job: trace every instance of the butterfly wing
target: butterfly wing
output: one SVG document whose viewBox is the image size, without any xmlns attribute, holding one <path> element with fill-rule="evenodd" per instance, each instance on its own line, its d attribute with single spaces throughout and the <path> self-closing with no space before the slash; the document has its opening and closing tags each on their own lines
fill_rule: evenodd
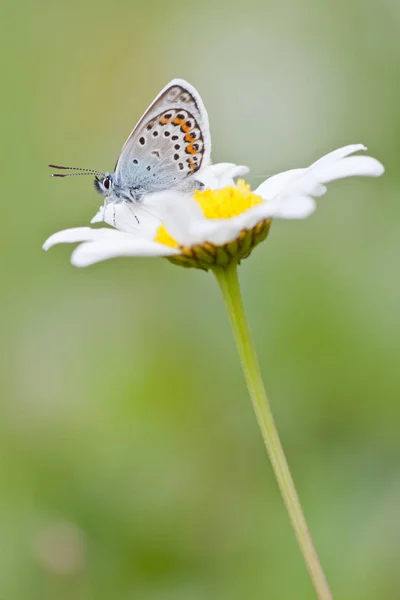
<svg viewBox="0 0 400 600">
<path fill-rule="evenodd" d="M 203 166 L 210 164 L 211 145 L 208 115 L 200 96 L 193 86 L 181 79 L 174 79 L 163 89 L 143 115 L 123 146 L 115 167 L 115 178 L 121 187 L 133 189 L 139 197 L 143 193 L 176 187 L 183 187 L 187 178 L 193 175 Z"/>
</svg>

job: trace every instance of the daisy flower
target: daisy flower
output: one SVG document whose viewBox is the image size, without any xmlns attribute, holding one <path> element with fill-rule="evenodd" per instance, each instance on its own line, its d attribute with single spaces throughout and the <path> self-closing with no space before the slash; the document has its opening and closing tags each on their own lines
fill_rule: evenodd
<svg viewBox="0 0 400 600">
<path fill-rule="evenodd" d="M 354 153 L 367 150 L 362 144 L 355 144 L 340 148 L 324 156 L 306 168 L 299 168 L 275 175 L 267 179 L 253 191 L 242 178 L 248 171 L 247 167 L 224 163 L 204 167 L 196 173 L 196 179 L 204 185 L 191 194 L 171 189 L 146 195 L 137 203 L 110 203 L 100 208 L 91 223 L 105 222 L 112 227 L 81 227 L 59 231 L 48 238 L 44 245 L 46 250 L 59 243 L 79 243 L 72 253 L 71 261 L 74 266 L 83 267 L 112 258 L 126 256 L 164 257 L 178 265 L 212 271 L 218 281 L 227 309 L 247 385 L 262 436 L 286 507 L 317 596 L 321 600 L 332 600 L 332 595 L 309 531 L 273 418 L 247 322 L 237 275 L 237 264 L 267 237 L 273 219 L 302 219 L 311 215 L 316 207 L 316 199 L 325 194 L 327 184 L 335 180 L 353 176 L 379 177 L 384 171 L 382 164 L 374 158 Z"/>
<path fill-rule="evenodd" d="M 248 167 L 225 163 L 216 164 L 204 168 L 196 177 L 205 187 L 190 194 L 172 190 L 149 194 L 139 203 L 133 205 L 124 202 L 102 206 L 92 222 L 104 221 L 114 229 L 81 227 L 64 230 L 50 236 L 44 244 L 46 250 L 59 243 L 81 243 L 72 253 L 71 261 L 74 266 L 81 267 L 119 256 L 133 256 L 166 257 L 176 264 L 208 270 L 216 266 L 224 267 L 249 255 L 255 246 L 267 237 L 272 218 L 302 219 L 311 215 L 316 207 L 316 199 L 327 192 L 326 184 L 334 180 L 352 176 L 379 177 L 385 170 L 380 162 L 372 157 L 353 154 L 366 149 L 362 144 L 355 144 L 343 147 L 324 156 L 308 167 L 285 171 L 267 179 L 253 191 L 242 178 L 248 171 Z"/>
</svg>

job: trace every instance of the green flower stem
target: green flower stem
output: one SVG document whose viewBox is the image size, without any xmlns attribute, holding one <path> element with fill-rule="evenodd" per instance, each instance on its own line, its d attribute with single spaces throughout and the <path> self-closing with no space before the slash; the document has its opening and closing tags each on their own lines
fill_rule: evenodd
<svg viewBox="0 0 400 600">
<path fill-rule="evenodd" d="M 227 268 L 215 267 L 213 270 L 221 290 L 227 309 L 247 385 L 259 426 L 278 484 L 310 576 L 319 600 L 332 600 L 332 596 L 323 570 L 314 546 L 279 437 L 263 383 L 255 350 L 253 345 L 244 307 L 239 284 L 236 263 L 231 263 Z"/>
</svg>

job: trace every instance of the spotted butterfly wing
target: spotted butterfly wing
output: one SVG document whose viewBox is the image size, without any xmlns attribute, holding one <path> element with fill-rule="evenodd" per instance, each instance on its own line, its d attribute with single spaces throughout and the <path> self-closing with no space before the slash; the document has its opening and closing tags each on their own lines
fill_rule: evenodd
<svg viewBox="0 0 400 600">
<path fill-rule="evenodd" d="M 176 187 L 182 189 L 193 189 L 195 178 L 192 177 L 200 168 L 210 164 L 211 146 L 208 115 L 200 96 L 193 86 L 183 80 L 175 79 L 162 90 L 144 114 L 124 144 L 115 167 L 115 178 L 119 187 L 129 189 L 139 198 L 142 194 Z"/>
</svg>

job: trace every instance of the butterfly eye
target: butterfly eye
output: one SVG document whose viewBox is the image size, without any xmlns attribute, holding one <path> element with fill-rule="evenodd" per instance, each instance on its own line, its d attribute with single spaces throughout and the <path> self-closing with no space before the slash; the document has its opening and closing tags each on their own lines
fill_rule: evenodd
<svg viewBox="0 0 400 600">
<path fill-rule="evenodd" d="M 103 180 L 103 185 L 106 190 L 109 190 L 111 182 L 110 183 L 110 179 L 111 178 L 107 177 Z"/>
</svg>

